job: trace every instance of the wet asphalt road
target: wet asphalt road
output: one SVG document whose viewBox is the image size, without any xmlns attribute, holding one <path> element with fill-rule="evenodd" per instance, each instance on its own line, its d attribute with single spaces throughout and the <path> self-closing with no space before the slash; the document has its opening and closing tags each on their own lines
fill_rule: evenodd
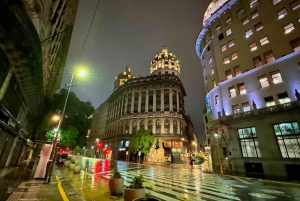
<svg viewBox="0 0 300 201">
<path fill-rule="evenodd" d="M 271 200 L 276 200 L 289 201 L 300 200 L 300 185 L 287 183 L 275 182 L 270 182 L 231 176 L 222 176 L 214 174 L 210 174 L 204 173 L 199 170 L 195 170 L 192 172 L 188 169 L 172 169 L 163 167 L 122 162 L 120 161 L 114 161 L 94 159 L 83 160 L 84 167 L 80 175 L 73 174 L 68 168 L 62 168 L 62 172 L 65 177 L 78 192 L 88 201 L 100 200 L 104 201 L 109 200 L 123 200 L 121 196 L 110 196 L 108 189 L 108 180 L 114 167 L 118 167 L 125 181 L 125 186 L 136 175 L 142 174 L 145 179 L 144 185 L 147 191 L 154 196 L 163 200 L 173 201 L 178 200 L 203 200 L 210 201 L 215 200 L 219 201 L 230 200 L 254 201 Z"/>
</svg>

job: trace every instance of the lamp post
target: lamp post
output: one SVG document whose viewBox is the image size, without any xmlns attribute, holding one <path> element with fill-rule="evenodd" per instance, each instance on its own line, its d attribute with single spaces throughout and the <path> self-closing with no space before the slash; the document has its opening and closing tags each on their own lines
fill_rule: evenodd
<svg viewBox="0 0 300 201">
<path fill-rule="evenodd" d="M 66 107 L 70 91 L 72 86 L 77 85 L 77 83 L 75 84 L 73 84 L 73 80 L 76 70 L 72 73 L 72 75 L 70 81 L 70 83 L 66 85 L 68 89 L 67 94 L 64 105 L 61 115 L 61 118 L 59 118 L 57 129 L 57 131 L 55 132 L 53 144 L 52 151 L 50 157 L 51 164 L 50 165 L 48 180 L 48 184 L 50 182 L 51 176 L 53 169 L 54 164 L 57 152 L 56 147 L 57 149 L 57 142 L 59 138 L 59 131 L 63 120 Z M 80 76 L 85 76 L 86 72 L 84 70 L 80 70 L 79 73 Z"/>
</svg>

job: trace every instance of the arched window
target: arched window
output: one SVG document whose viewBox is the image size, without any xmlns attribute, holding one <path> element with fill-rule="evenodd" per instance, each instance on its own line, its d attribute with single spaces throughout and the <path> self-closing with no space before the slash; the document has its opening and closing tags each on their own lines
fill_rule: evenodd
<svg viewBox="0 0 300 201">
<path fill-rule="evenodd" d="M 125 127 L 125 134 L 129 134 L 130 123 L 131 122 L 127 121 Z"/>
<path fill-rule="evenodd" d="M 143 120 L 140 122 L 140 128 L 145 128 L 145 124 Z"/>
<path fill-rule="evenodd" d="M 149 120 L 148 123 L 148 131 L 152 132 L 153 125 L 151 120 Z"/>
<path fill-rule="evenodd" d="M 132 128 L 132 134 L 135 134 L 137 130 L 137 122 L 135 121 L 133 121 Z"/>
<path fill-rule="evenodd" d="M 158 120 L 156 122 L 156 134 L 160 134 L 161 132 L 161 122 L 162 121 Z"/>
<path fill-rule="evenodd" d="M 167 118 L 164 122 L 164 133 L 166 134 L 170 134 L 170 122 Z"/>
<path fill-rule="evenodd" d="M 178 127 L 177 120 L 174 120 L 173 123 L 173 132 L 174 134 L 178 134 L 177 131 Z"/>
</svg>

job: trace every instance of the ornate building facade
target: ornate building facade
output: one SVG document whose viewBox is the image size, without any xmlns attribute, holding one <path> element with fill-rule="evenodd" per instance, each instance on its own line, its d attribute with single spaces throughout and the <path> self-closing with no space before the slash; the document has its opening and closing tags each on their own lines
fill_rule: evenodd
<svg viewBox="0 0 300 201">
<path fill-rule="evenodd" d="M 206 115 L 204 119 L 206 124 L 206 133 L 211 146 L 215 171 L 231 171 L 235 174 L 262 177 L 273 179 L 300 179 L 299 169 L 300 165 L 300 133 L 299 129 L 300 119 L 300 105 L 299 101 L 300 79 L 300 4 L 300 0 L 271 0 L 267 1 L 257 0 L 238 1 L 234 0 L 215 0 L 209 6 L 204 17 L 203 27 L 197 39 L 195 48 L 203 67 L 203 74 L 206 91 Z"/>
<path fill-rule="evenodd" d="M 125 71 L 116 77 L 113 94 L 102 104 L 96 110 L 93 115 L 93 121 L 89 141 L 90 145 L 95 145 L 96 142 L 102 141 L 104 146 L 105 151 L 109 150 L 109 157 L 120 160 L 125 160 L 126 156 L 126 152 L 130 153 L 130 137 L 134 134 L 142 127 L 152 132 L 154 136 L 164 141 L 165 155 L 172 155 L 172 162 L 181 162 L 183 155 L 187 152 L 188 136 L 193 136 L 189 138 L 194 140 L 194 129 L 187 129 L 187 122 L 191 120 L 185 115 L 184 104 L 184 97 L 186 94 L 183 86 L 180 80 L 180 65 L 175 55 L 169 52 L 165 46 L 160 54 L 155 56 L 150 65 L 150 76 L 142 77 L 135 77 L 131 72 L 128 66 Z"/>
<path fill-rule="evenodd" d="M 61 77 L 58 72 L 62 72 L 68 48 L 78 3 L 78 0 L 71 1 L 61 0 L 22 0 L 16 0 L 14 1 L 0 1 L 0 143 L 0 167 L 15 165 L 22 161 L 30 158 L 33 150 L 37 125 L 44 116 L 44 95 L 49 96 L 59 88 Z"/>
</svg>

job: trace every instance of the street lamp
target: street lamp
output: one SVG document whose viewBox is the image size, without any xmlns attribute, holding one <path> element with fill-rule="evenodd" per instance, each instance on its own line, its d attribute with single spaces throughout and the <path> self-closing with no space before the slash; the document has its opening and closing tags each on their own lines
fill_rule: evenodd
<svg viewBox="0 0 300 201">
<path fill-rule="evenodd" d="M 58 122 L 57 131 L 55 131 L 54 139 L 53 144 L 52 150 L 50 158 L 51 163 L 50 166 L 48 181 L 49 184 L 51 177 L 51 176 L 53 169 L 54 164 L 57 152 L 56 153 L 57 142 L 59 138 L 59 130 L 61 126 L 63 120 L 66 107 L 70 91 L 72 86 L 78 85 L 76 84 L 78 83 L 73 84 L 73 79 L 76 72 L 76 68 L 75 70 L 72 74 L 70 81 L 70 83 L 65 86 L 68 88 L 67 94 L 64 105 L 61 115 L 61 118 L 58 118 Z M 79 70 L 78 73 L 79 76 L 84 76 L 86 75 L 86 71 L 84 70 Z M 56 118 L 57 120 L 57 117 Z"/>
</svg>

